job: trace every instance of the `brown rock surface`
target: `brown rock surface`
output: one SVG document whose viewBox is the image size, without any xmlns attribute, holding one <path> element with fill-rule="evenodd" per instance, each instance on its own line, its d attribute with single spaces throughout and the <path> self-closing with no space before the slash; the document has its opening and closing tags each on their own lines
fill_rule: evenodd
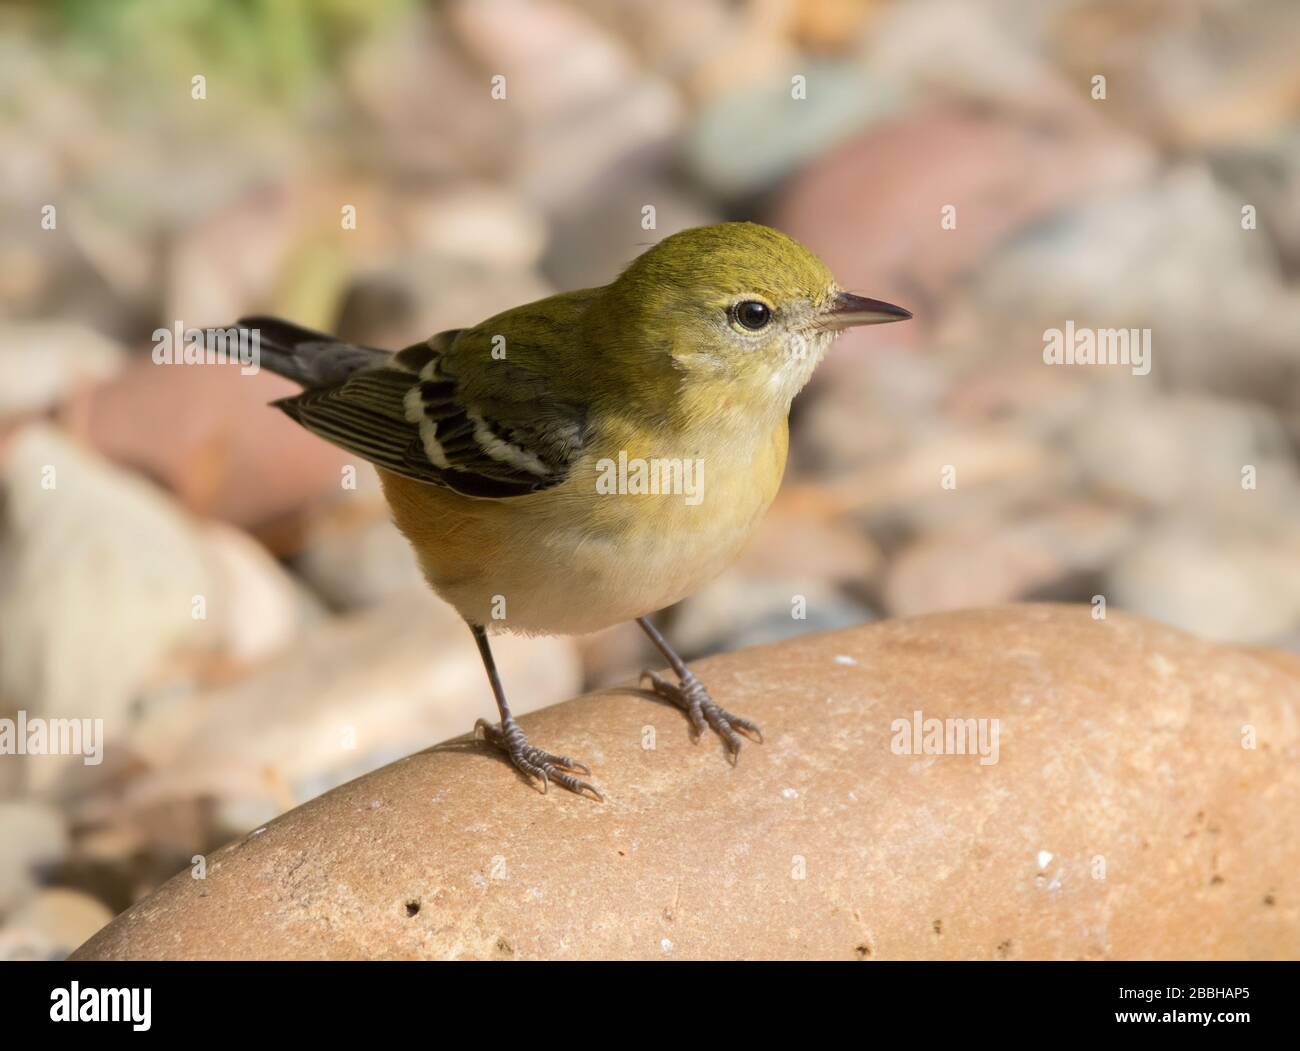
<svg viewBox="0 0 1300 1051">
<path fill-rule="evenodd" d="M 445 957 L 830 958 L 1284 958 L 1300 953 L 1300 659 L 1288 654 L 1211 644 L 1123 613 L 1095 621 L 1086 607 L 1016 606 L 887 622 L 718 657 L 697 667 L 718 702 L 763 724 L 768 742 L 747 746 L 734 769 L 711 737 L 695 748 L 678 711 L 627 691 L 591 695 L 535 713 L 522 721 L 534 741 L 588 759 L 608 800 L 602 805 L 556 790 L 541 796 L 484 746 L 461 738 L 397 762 L 315 799 L 209 857 L 204 881 L 184 872 L 94 936 L 75 958 Z M 982 765 L 979 756 L 895 754 L 891 723 L 918 710 L 927 717 L 999 719 L 998 763 Z"/>
</svg>

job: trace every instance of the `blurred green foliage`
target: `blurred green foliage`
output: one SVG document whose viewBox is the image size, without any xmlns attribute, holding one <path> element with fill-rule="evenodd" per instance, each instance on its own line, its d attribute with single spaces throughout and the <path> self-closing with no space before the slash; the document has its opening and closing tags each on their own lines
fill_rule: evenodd
<svg viewBox="0 0 1300 1051">
<path fill-rule="evenodd" d="M 121 63 L 143 75 L 132 79 L 136 85 L 190 80 L 195 74 L 220 75 L 225 82 L 241 84 L 248 93 L 287 101 L 307 90 L 366 34 L 413 6 L 416 0 L 169 0 L 163 4 L 153 0 L 60 0 L 42 10 L 48 29 L 105 68 Z"/>
</svg>

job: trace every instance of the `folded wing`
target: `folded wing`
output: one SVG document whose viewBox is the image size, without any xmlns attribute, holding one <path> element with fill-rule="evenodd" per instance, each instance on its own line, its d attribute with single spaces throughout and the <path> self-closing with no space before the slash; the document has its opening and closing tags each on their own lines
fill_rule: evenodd
<svg viewBox="0 0 1300 1051">
<path fill-rule="evenodd" d="M 379 360 L 358 357 L 359 366 L 341 381 L 315 387 L 273 403 L 308 430 L 386 470 L 474 497 L 501 498 L 522 495 L 561 484 L 585 444 L 587 427 L 585 407 L 556 398 L 549 392 L 545 377 L 512 360 L 490 360 L 471 395 L 446 366 L 445 356 L 461 330 L 453 330 Z"/>
</svg>

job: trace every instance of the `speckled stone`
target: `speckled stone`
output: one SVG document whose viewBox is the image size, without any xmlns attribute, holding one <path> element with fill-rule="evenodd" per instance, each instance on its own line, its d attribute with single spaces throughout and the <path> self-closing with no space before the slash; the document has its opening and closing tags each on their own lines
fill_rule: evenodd
<svg viewBox="0 0 1300 1051">
<path fill-rule="evenodd" d="M 75 958 L 832 958 L 1281 958 L 1300 954 L 1300 659 L 1290 654 L 1204 643 L 1173 629 L 1116 612 L 1096 621 L 1086 607 L 1031 605 L 917 617 L 804 638 L 703 661 L 696 669 L 720 703 L 763 724 L 767 744 L 747 744 L 735 769 L 712 737 L 694 746 L 677 710 L 627 690 L 601 692 L 533 713 L 521 721 L 534 741 L 588 760 L 608 798 L 603 805 L 556 790 L 542 796 L 483 745 L 462 737 L 392 764 L 299 807 L 210 857 L 203 881 L 185 871 L 85 943 Z M 895 718 L 910 722 L 916 710 L 925 718 L 997 719 L 998 762 L 984 765 L 977 755 L 897 754 Z"/>
</svg>

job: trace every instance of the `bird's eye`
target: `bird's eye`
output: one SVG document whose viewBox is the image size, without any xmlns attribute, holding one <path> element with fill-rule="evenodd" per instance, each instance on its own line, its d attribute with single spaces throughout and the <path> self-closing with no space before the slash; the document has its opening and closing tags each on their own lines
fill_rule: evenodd
<svg viewBox="0 0 1300 1051">
<path fill-rule="evenodd" d="M 765 327 L 771 320 L 771 310 L 765 303 L 755 300 L 739 302 L 733 309 L 733 317 L 743 327 L 750 330 L 759 330 Z"/>
</svg>

